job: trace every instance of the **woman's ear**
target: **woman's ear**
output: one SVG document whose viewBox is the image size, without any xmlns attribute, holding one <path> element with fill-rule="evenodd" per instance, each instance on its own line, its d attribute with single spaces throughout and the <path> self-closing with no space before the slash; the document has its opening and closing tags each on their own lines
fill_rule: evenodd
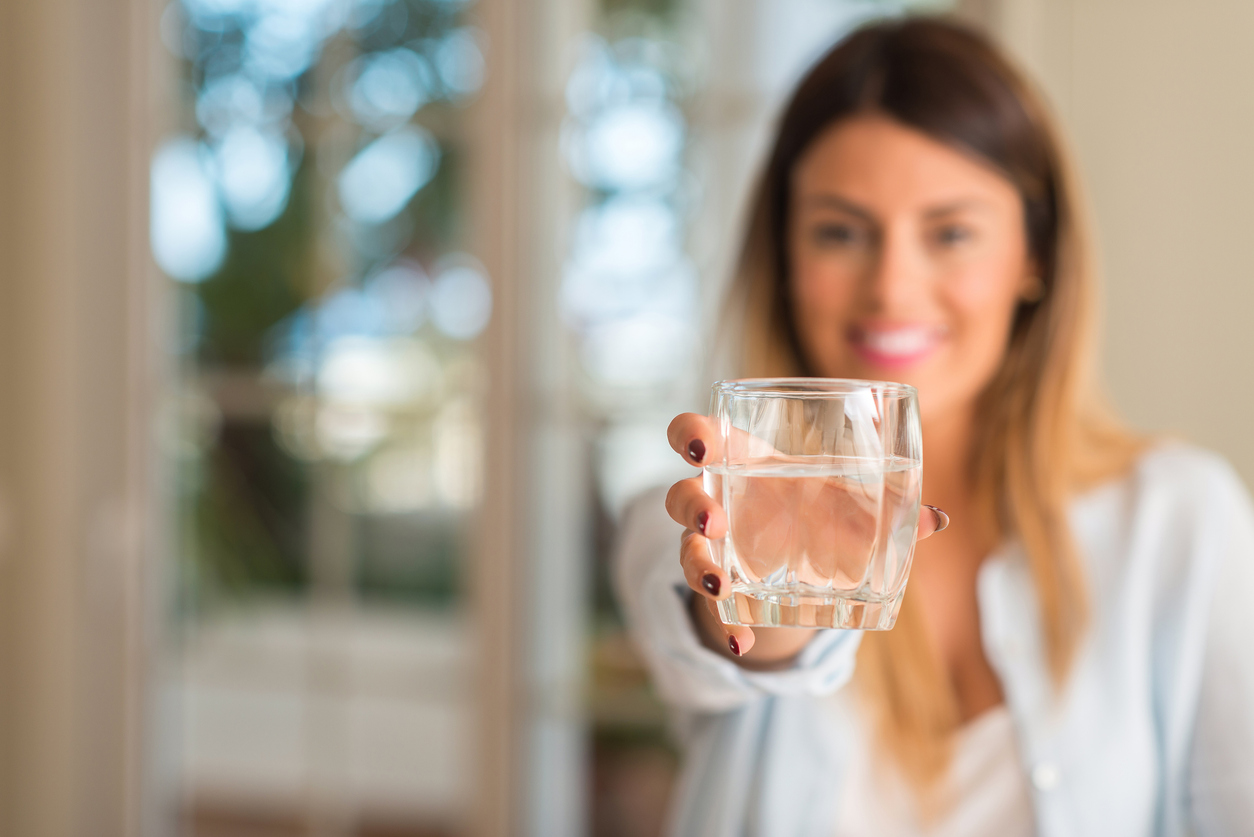
<svg viewBox="0 0 1254 837">
<path fill-rule="evenodd" d="M 1022 302 L 1029 304 L 1035 304 L 1045 297 L 1046 287 L 1041 275 L 1042 271 L 1034 258 L 1028 258 L 1020 285 L 1018 294 Z"/>
<path fill-rule="evenodd" d="M 1033 272 L 1025 276 L 1020 289 L 1019 295 L 1022 301 L 1029 304 L 1033 304 L 1038 302 L 1045 296 L 1046 288 L 1044 283 L 1040 276 Z"/>
</svg>

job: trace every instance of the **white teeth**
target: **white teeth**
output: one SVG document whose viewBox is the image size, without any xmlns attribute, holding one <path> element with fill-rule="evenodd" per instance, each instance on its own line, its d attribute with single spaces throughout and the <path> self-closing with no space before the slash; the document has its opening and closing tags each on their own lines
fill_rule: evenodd
<svg viewBox="0 0 1254 837">
<path fill-rule="evenodd" d="M 864 331 L 862 343 L 875 352 L 886 355 L 908 356 L 920 353 L 930 347 L 934 338 L 930 330 L 921 328 L 911 328 L 886 331 Z"/>
</svg>

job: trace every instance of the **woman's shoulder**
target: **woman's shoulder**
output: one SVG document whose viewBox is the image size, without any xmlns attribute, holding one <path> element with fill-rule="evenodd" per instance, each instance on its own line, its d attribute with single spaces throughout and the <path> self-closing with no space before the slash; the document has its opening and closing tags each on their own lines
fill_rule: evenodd
<svg viewBox="0 0 1254 837">
<path fill-rule="evenodd" d="M 1254 514 L 1245 485 L 1231 464 L 1220 455 L 1197 446 L 1173 441 L 1156 444 L 1143 452 L 1125 474 L 1080 496 L 1073 507 L 1072 520 L 1076 535 L 1099 577 L 1109 575 L 1108 581 L 1117 583 L 1128 574 L 1150 573 L 1166 583 L 1182 582 L 1185 578 L 1205 579 L 1236 544 L 1248 541 L 1246 535 L 1254 526 Z"/>
<path fill-rule="evenodd" d="M 1232 465 L 1218 453 L 1190 444 L 1172 441 L 1159 444 L 1145 451 L 1134 465 L 1132 476 L 1135 500 L 1143 512 L 1163 517 L 1166 524 L 1185 529 L 1196 535 L 1204 534 L 1202 530 L 1227 531 L 1235 524 L 1245 524 L 1251 517 L 1249 496 L 1246 486 Z"/>
<path fill-rule="evenodd" d="M 1176 441 L 1163 441 L 1148 447 L 1137 460 L 1132 470 L 1132 475 L 1142 487 L 1168 491 L 1188 496 L 1197 491 L 1211 491 L 1244 492 L 1244 486 L 1231 464 L 1219 454 L 1192 444 Z"/>
<path fill-rule="evenodd" d="M 1244 503 L 1248 495 L 1245 485 L 1231 464 L 1219 454 L 1198 446 L 1178 441 L 1162 441 L 1147 447 L 1135 460 L 1127 471 L 1077 497 L 1080 506 L 1091 504 L 1106 505 L 1113 501 L 1119 503 L 1126 512 L 1134 513 L 1149 506 L 1155 515 L 1188 518 L 1230 512 L 1234 503 Z"/>
</svg>

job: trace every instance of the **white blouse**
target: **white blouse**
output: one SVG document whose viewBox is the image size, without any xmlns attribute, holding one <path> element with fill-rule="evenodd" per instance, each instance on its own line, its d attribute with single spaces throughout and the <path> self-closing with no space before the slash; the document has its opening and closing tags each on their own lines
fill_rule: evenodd
<svg viewBox="0 0 1254 837">
<path fill-rule="evenodd" d="M 986 711 L 959 730 L 944 785 L 948 805 L 933 821 L 921 822 L 911 790 L 889 764 L 869 758 L 871 742 L 862 736 L 849 754 L 849 765 L 835 815 L 838 821 L 833 837 L 1031 837 L 1035 834 L 1030 788 L 1021 766 L 1011 713 L 1002 705 Z"/>
<path fill-rule="evenodd" d="M 1092 622 L 1061 695 L 1052 687 L 1031 574 L 1021 548 L 1009 541 L 982 563 L 976 583 L 984 652 L 1000 681 L 1015 732 L 1017 773 L 1030 787 L 1032 817 L 1039 837 L 1109 837 L 1254 835 L 1254 514 L 1247 491 L 1230 467 L 1213 453 L 1174 444 L 1149 451 L 1126 476 L 1075 499 L 1070 510 L 1070 524 L 1085 565 L 1093 609 Z M 628 622 L 661 694 L 671 705 L 685 760 L 670 819 L 670 833 L 687 837 L 829 837 L 846 818 L 876 815 L 847 789 L 857 778 L 856 742 L 862 719 L 855 713 L 831 711 L 833 697 L 852 678 L 860 632 L 820 630 L 787 671 L 752 672 L 702 646 L 687 613 L 687 590 L 677 556 L 681 528 L 665 514 L 661 491 L 634 503 L 624 518 L 614 572 L 617 592 Z"/>
</svg>

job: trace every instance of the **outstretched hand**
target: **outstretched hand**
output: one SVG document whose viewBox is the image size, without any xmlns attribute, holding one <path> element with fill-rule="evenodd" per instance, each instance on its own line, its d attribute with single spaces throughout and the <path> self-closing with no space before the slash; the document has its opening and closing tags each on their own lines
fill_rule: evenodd
<svg viewBox="0 0 1254 837">
<path fill-rule="evenodd" d="M 680 560 L 687 584 L 696 594 L 693 613 L 705 641 L 713 648 L 734 657 L 744 657 L 756 644 L 759 648 L 750 661 L 762 667 L 770 667 L 790 659 L 808 643 L 812 630 L 792 628 L 753 629 L 745 626 L 726 625 L 718 618 L 716 603 L 731 596 L 730 582 L 725 572 L 712 560 L 708 540 L 722 538 L 727 534 L 728 522 L 724 510 L 704 489 L 699 476 L 674 483 L 666 498 L 666 508 L 671 517 L 685 527 L 680 550 Z M 676 417 L 667 429 L 670 444 L 689 464 L 700 467 L 720 458 L 720 435 L 713 419 L 698 414 L 686 413 Z M 916 538 L 922 540 L 946 528 L 949 516 L 937 508 L 925 505 L 921 510 Z"/>
</svg>

